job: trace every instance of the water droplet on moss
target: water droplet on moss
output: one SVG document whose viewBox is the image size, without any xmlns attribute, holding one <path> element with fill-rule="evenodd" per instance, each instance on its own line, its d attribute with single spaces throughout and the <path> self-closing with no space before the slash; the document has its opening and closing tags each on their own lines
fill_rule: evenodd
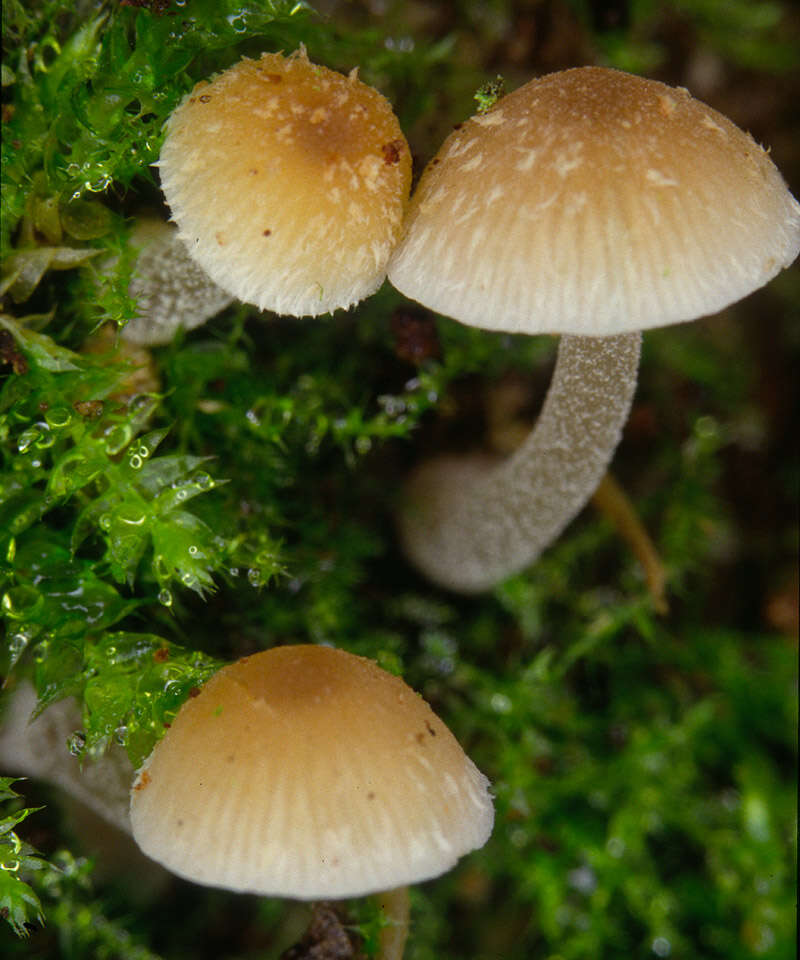
<svg viewBox="0 0 800 960">
<path fill-rule="evenodd" d="M 136 469 L 142 468 L 143 461 L 140 455 L 135 452 L 129 459 L 129 464 L 131 468 Z"/>
<path fill-rule="evenodd" d="M 138 510 L 129 507 L 127 508 L 121 508 L 117 513 L 117 517 L 119 521 L 128 525 L 132 525 L 137 526 L 141 525 L 145 522 L 146 516 Z"/>
<path fill-rule="evenodd" d="M 160 583 L 170 578 L 170 569 L 163 555 L 159 554 L 154 557 L 153 564 L 153 570 L 157 580 Z"/>
<path fill-rule="evenodd" d="M 491 697 L 490 702 L 491 708 L 495 713 L 506 714 L 511 713 L 513 705 L 509 697 L 504 694 L 495 692 Z"/>
<path fill-rule="evenodd" d="M 3 595 L 1 603 L 3 612 L 12 619 L 21 619 L 32 615 L 43 601 L 41 594 L 35 588 L 25 585 L 20 585 L 10 589 Z"/>
<path fill-rule="evenodd" d="M 52 429 L 60 429 L 69 425 L 72 420 L 72 412 L 66 407 L 58 406 L 50 409 L 45 413 L 45 420 Z"/>
<path fill-rule="evenodd" d="M 111 427 L 106 435 L 105 449 L 108 454 L 112 456 L 117 454 L 131 441 L 132 431 L 129 426 L 120 425 L 116 425 Z"/>
<path fill-rule="evenodd" d="M 41 428 L 37 425 L 24 430 L 17 440 L 17 448 L 19 453 L 26 453 L 32 444 L 38 440 L 41 434 Z"/>
<path fill-rule="evenodd" d="M 80 757 L 85 749 L 86 741 L 85 734 L 81 731 L 74 731 L 67 739 L 67 747 L 70 754 L 74 757 Z"/>
<path fill-rule="evenodd" d="M 13 668 L 29 645 L 30 641 L 35 634 L 35 629 L 27 625 L 21 625 L 19 629 L 10 634 L 7 645 L 8 649 L 8 665 L 9 669 Z"/>
<path fill-rule="evenodd" d="M 161 604 L 168 607 L 172 605 L 173 601 L 173 597 L 171 591 L 167 589 L 162 589 L 158 595 L 158 599 Z"/>
</svg>

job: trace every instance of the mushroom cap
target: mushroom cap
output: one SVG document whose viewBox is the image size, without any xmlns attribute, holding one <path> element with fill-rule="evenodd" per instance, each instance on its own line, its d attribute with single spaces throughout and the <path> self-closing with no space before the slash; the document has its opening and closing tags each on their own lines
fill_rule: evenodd
<svg viewBox="0 0 800 960">
<path fill-rule="evenodd" d="M 493 825 L 493 808 L 486 781 L 427 703 L 400 679 L 385 672 L 371 661 L 327 646 L 303 645 L 273 648 L 222 668 L 180 712 L 139 772 L 130 797 L 133 834 L 143 851 L 177 874 L 200 883 L 236 890 L 304 899 L 355 897 L 437 876 L 452 867 L 460 856 L 486 843 Z"/>
<path fill-rule="evenodd" d="M 358 80 L 354 70 L 348 77 L 309 62 L 303 50 L 290 56 L 263 54 L 259 60 L 244 59 L 209 82 L 199 82 L 169 117 L 159 163 L 163 192 L 190 254 L 218 285 L 239 299 L 282 314 L 315 315 L 350 306 L 376 290 L 383 281 L 388 258 L 398 239 L 410 188 L 411 161 L 408 147 L 390 104 L 379 92 Z"/>
<path fill-rule="evenodd" d="M 800 207 L 766 152 L 728 119 L 681 89 L 608 68 L 582 67 L 536 78 L 455 129 L 425 171 L 412 199 L 402 239 L 388 267 L 389 280 L 404 294 L 439 312 L 475 326 L 512 332 L 612 335 L 690 320 L 719 310 L 761 286 L 794 260 L 800 250 Z"/>
<path fill-rule="evenodd" d="M 209 277 L 189 255 L 183 242 L 179 240 L 177 227 L 154 217 L 144 216 L 138 220 L 131 233 L 131 243 L 139 249 L 129 290 L 130 296 L 137 301 L 137 315 L 127 323 L 122 332 L 122 337 L 129 342 L 145 346 L 164 344 L 172 340 L 179 327 L 190 331 L 229 306 L 234 298 L 211 281 Z"/>
</svg>

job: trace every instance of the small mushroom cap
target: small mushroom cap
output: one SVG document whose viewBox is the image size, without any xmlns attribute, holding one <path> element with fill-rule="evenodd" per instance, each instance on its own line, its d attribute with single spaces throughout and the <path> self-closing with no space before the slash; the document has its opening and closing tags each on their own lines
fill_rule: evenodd
<svg viewBox="0 0 800 960">
<path fill-rule="evenodd" d="M 451 868 L 460 856 L 486 843 L 493 825 L 493 808 L 486 780 L 424 700 L 399 679 L 368 660 L 327 646 L 304 645 L 273 648 L 223 668 L 179 712 L 171 727 L 140 770 L 131 795 L 132 833 L 144 852 L 174 872 L 196 882 L 236 890 L 304 899 L 357 897 L 436 876 Z"/>
<path fill-rule="evenodd" d="M 122 332 L 122 337 L 129 342 L 144 346 L 164 344 L 172 340 L 179 327 L 190 331 L 229 306 L 234 298 L 211 281 L 209 277 L 189 255 L 174 225 L 150 216 L 143 216 L 137 222 L 131 234 L 131 244 L 139 249 L 129 290 L 130 295 L 137 303 L 137 315 L 127 323 Z"/>
<path fill-rule="evenodd" d="M 293 55 L 265 54 L 258 60 L 244 59 L 209 82 L 200 82 L 170 116 L 159 163 L 163 191 L 186 247 L 211 278 L 229 293 L 260 308 L 294 316 L 317 315 L 354 304 L 377 289 L 384 279 L 387 260 L 398 239 L 410 188 L 411 163 L 408 147 L 390 104 L 379 92 L 358 80 L 354 70 L 348 77 L 310 62 L 302 50 Z"/>
<path fill-rule="evenodd" d="M 691 96 L 686 90 L 606 68 L 584 67 L 553 73 L 531 81 L 458 127 L 428 166 L 412 199 L 402 239 L 389 265 L 388 278 L 401 292 L 437 311 L 478 327 L 516 332 L 612 335 L 680 322 L 716 312 L 759 287 L 792 262 L 800 249 L 800 208 L 764 149 L 725 117 Z"/>
</svg>

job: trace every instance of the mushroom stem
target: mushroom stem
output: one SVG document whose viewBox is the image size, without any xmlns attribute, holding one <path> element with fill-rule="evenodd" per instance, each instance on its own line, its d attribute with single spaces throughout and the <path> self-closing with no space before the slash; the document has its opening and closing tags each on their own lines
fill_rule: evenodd
<svg viewBox="0 0 800 960">
<path fill-rule="evenodd" d="M 510 457 L 499 464 L 487 455 L 441 456 L 420 465 L 410 476 L 398 516 L 398 532 L 409 559 L 431 580 L 454 591 L 469 593 L 485 590 L 529 565 L 563 530 L 592 496 L 619 442 L 635 390 L 641 338 L 639 333 L 605 337 L 562 336 L 555 369 L 541 415 L 525 443 Z"/>
<path fill-rule="evenodd" d="M 592 504 L 611 520 L 619 534 L 634 554 L 642 568 L 655 611 L 663 616 L 670 612 L 666 594 L 666 572 L 656 547 L 633 507 L 628 496 L 611 473 L 605 473 L 592 497 Z"/>
<path fill-rule="evenodd" d="M 80 708 L 71 697 L 50 705 L 39 716 L 33 717 L 37 702 L 36 691 L 30 682 L 23 680 L 7 700 L 0 725 L 0 769 L 40 779 L 56 786 L 125 833 L 131 834 L 132 830 L 128 811 L 130 787 L 134 772 L 126 752 L 114 744 L 100 758 L 83 763 L 68 752 L 67 743 L 70 736 L 82 726 Z"/>
<path fill-rule="evenodd" d="M 386 923 L 380 933 L 379 952 L 376 960 L 402 960 L 409 929 L 410 905 L 408 887 L 403 886 L 377 894 L 375 897 L 383 913 Z"/>
</svg>

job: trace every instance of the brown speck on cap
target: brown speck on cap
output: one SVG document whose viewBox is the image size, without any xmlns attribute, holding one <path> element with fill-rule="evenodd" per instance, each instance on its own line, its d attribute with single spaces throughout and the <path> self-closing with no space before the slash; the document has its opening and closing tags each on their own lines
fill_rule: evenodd
<svg viewBox="0 0 800 960">
<path fill-rule="evenodd" d="M 148 786 L 151 782 L 151 777 L 147 770 L 142 770 L 134 784 L 133 790 L 137 792 L 142 790 Z"/>
<path fill-rule="evenodd" d="M 381 148 L 384 159 L 384 163 L 389 164 L 395 164 L 399 162 L 405 145 L 405 141 L 397 139 L 385 144 Z"/>
<path fill-rule="evenodd" d="M 356 897 L 435 876 L 449 869 L 460 856 L 486 843 L 494 818 L 488 783 L 422 698 L 370 660 L 321 645 L 275 647 L 223 668 L 206 685 L 197 698 L 185 702 L 173 724 L 144 765 L 139 778 L 154 775 L 149 790 L 132 792 L 131 811 L 134 837 L 145 852 L 171 870 L 197 882 L 242 891 L 307 899 Z M 221 716 L 211 719 L 216 705 L 225 705 Z M 438 730 L 435 740 L 419 730 Z M 236 764 L 228 762 L 235 746 Z"/>
<path fill-rule="evenodd" d="M 279 313 L 294 315 L 315 315 L 350 306 L 376 290 L 385 277 L 385 265 L 399 237 L 410 186 L 411 164 L 406 142 L 389 102 L 377 91 L 357 79 L 311 64 L 302 50 L 292 55 L 265 54 L 258 60 L 244 59 L 199 88 L 209 92 L 187 97 L 170 116 L 159 164 L 162 187 L 173 217 L 194 258 L 220 286 L 239 299 Z M 254 247 L 252 226 L 269 217 L 276 238 L 265 261 L 263 246 Z M 385 145 L 394 145 L 398 160 L 382 163 Z M 362 211 L 357 220 L 347 215 L 353 203 Z M 225 236 L 225 250 L 214 240 L 218 232 Z M 262 174 L 256 184 L 251 176 L 254 168 Z M 196 100 L 213 99 L 201 108 Z"/>
</svg>

